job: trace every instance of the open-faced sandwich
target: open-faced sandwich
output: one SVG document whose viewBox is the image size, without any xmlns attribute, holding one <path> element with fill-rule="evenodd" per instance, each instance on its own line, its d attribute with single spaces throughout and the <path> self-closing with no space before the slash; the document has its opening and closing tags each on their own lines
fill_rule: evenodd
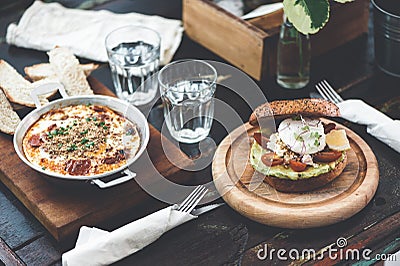
<svg viewBox="0 0 400 266">
<path fill-rule="evenodd" d="M 351 148 L 344 129 L 337 129 L 335 123 L 324 123 L 319 117 L 336 117 L 340 115 L 338 107 L 330 101 L 319 99 L 299 99 L 297 100 L 290 100 L 276 101 L 259 106 L 250 117 L 249 123 L 254 126 L 259 126 L 260 130 L 254 134 L 254 141 L 251 148 L 250 157 L 250 162 L 255 170 L 265 175 L 265 182 L 276 189 L 283 192 L 300 192 L 309 191 L 325 185 L 341 174 L 347 163 L 346 151 Z M 262 119 L 270 119 L 275 118 L 278 132 L 270 133 L 263 132 Z"/>
</svg>

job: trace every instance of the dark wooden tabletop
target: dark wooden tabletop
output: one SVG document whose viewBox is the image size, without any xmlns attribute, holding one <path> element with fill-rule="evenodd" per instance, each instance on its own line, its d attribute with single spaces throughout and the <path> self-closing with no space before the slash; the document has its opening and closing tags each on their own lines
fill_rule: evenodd
<svg viewBox="0 0 400 266">
<path fill-rule="evenodd" d="M 380 179 L 379 187 L 372 201 L 360 212 L 346 221 L 326 227 L 302 230 L 292 230 L 266 226 L 252 221 L 240 215 L 226 205 L 168 232 L 157 241 L 139 252 L 117 263 L 117 265 L 209 265 L 232 264 L 255 265 L 288 265 L 311 264 L 330 265 L 335 263 L 365 265 L 375 264 L 377 260 L 363 261 L 332 261 L 327 257 L 323 260 L 297 261 L 283 260 L 264 261 L 257 258 L 257 252 L 264 247 L 292 249 L 312 248 L 319 251 L 333 243 L 340 237 L 347 238 L 349 247 L 362 248 L 367 247 L 372 250 L 371 258 L 376 254 L 391 254 L 400 249 L 400 154 L 366 133 L 365 127 L 337 119 L 356 132 L 370 145 L 379 163 Z M 279 87 L 273 78 L 258 83 L 269 100 L 308 97 L 310 93 L 315 92 L 314 85 L 321 79 L 328 79 L 338 90 L 344 98 L 360 98 L 396 119 L 400 119 L 400 79 L 388 76 L 377 69 L 374 63 L 373 38 L 371 26 L 369 34 L 361 37 L 312 60 L 311 75 L 311 82 L 306 88 L 299 90 L 286 90 Z M 76 235 L 68 241 L 57 243 L 46 230 L 1 182 L 0 185 L 0 264 L 13 265 L 61 265 L 61 253 L 73 247 Z M 47 61 L 47 55 L 43 52 L 9 46 L 4 40 L 7 24 L 17 21 L 32 1 L 16 0 L 2 2 L 0 9 L 0 57 L 11 63 L 22 74 L 24 66 Z M 181 18 L 181 0 L 96 0 L 90 1 L 64 0 L 58 1 L 69 7 L 96 9 L 106 9 L 116 12 L 139 12 L 147 14 L 157 14 L 169 18 Z M 164 204 L 148 196 L 146 202 L 135 208 L 129 213 L 99 226 L 111 230 L 161 208 Z M 216 55 L 192 41 L 184 35 L 181 45 L 173 59 L 190 58 L 208 59 L 226 62 Z M 238 99 L 221 89 L 215 96 L 236 107 L 245 122 L 252 111 L 246 106 L 238 103 Z M 103 65 L 91 75 L 112 89 L 109 66 Z M 201 183 L 211 180 L 211 171 L 209 167 L 197 173 L 187 173 L 193 182 Z M 149 120 L 155 127 L 160 127 L 162 121 L 161 110 L 156 105 Z M 226 133 L 214 124 L 211 135 L 218 144 Z M 189 155 L 194 151 L 186 147 L 186 151 Z"/>
</svg>

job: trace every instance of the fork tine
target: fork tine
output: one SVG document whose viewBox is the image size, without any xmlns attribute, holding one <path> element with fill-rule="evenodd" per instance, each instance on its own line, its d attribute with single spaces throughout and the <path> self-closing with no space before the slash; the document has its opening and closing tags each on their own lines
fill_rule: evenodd
<svg viewBox="0 0 400 266">
<path fill-rule="evenodd" d="M 199 198 L 201 200 L 207 190 L 203 185 L 200 190 L 192 197 L 180 211 L 184 212 L 188 212 L 188 210 L 193 209 L 195 205 L 199 202 Z"/>
<path fill-rule="evenodd" d="M 325 100 L 329 100 L 330 99 L 326 96 L 324 91 L 320 88 L 320 84 L 318 84 L 320 83 L 316 84 L 316 88 L 318 92 Z"/>
<path fill-rule="evenodd" d="M 202 199 L 206 194 L 208 190 L 209 189 L 207 189 L 203 187 L 204 189 L 198 196 L 196 200 L 189 206 L 184 210 L 183 211 L 183 212 L 190 213 Z"/>
<path fill-rule="evenodd" d="M 200 190 L 198 190 L 196 194 L 191 197 L 189 201 L 185 204 L 186 205 L 182 207 L 180 211 L 185 212 L 187 212 L 188 209 L 190 209 L 200 196 L 201 199 L 203 197 L 201 196 L 205 189 L 205 187 L 201 186 Z"/>
<path fill-rule="evenodd" d="M 181 204 L 179 204 L 178 210 L 181 210 L 185 205 L 186 207 L 187 202 L 203 187 L 200 185 L 196 187 L 184 200 Z"/>
<path fill-rule="evenodd" d="M 337 100 L 329 89 L 329 87 L 328 89 L 324 83 L 320 83 L 321 87 L 321 88 L 325 93 L 328 99 L 331 101 L 335 103 L 337 103 Z"/>
<path fill-rule="evenodd" d="M 332 102 L 335 102 L 334 99 L 333 100 L 330 94 L 328 94 L 328 93 L 324 87 L 323 87 L 321 83 L 320 83 L 316 85 L 316 87 L 318 91 L 325 100 L 328 100 Z"/>
<path fill-rule="evenodd" d="M 325 83 L 326 86 L 330 89 L 332 93 L 336 98 L 336 100 L 337 98 L 340 103 L 341 101 L 342 103 L 343 99 L 332 87 L 326 80 L 321 81 L 324 83 Z"/>
</svg>

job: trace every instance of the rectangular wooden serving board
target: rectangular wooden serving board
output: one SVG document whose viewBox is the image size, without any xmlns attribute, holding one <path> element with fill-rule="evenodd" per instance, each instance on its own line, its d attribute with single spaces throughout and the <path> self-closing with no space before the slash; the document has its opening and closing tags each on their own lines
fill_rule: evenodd
<svg viewBox="0 0 400 266">
<path fill-rule="evenodd" d="M 58 242 L 77 233 L 82 225 L 94 226 L 111 219 L 129 210 L 138 205 L 146 203 L 144 202 L 152 196 L 147 195 L 134 180 L 106 189 L 101 189 L 96 186 L 84 182 L 74 185 L 62 183 L 58 180 L 51 182 L 39 173 L 32 169 L 21 161 L 15 152 L 11 136 L 0 133 L 0 145 L 2 152 L 0 160 L 0 179 L 26 207 L 44 226 L 54 237 Z M 137 175 L 151 182 L 155 182 L 156 177 L 159 173 L 167 178 L 172 178 L 180 169 L 171 164 L 164 154 L 161 144 L 161 139 L 168 149 L 176 149 L 177 160 L 183 165 L 190 164 L 190 160 L 174 144 L 162 138 L 166 138 L 150 124 L 150 140 L 147 148 L 148 156 L 142 156 L 133 166 Z M 98 81 L 89 77 L 88 79 L 95 94 L 115 96 L 111 91 Z M 143 167 L 146 163 L 155 167 Z M 141 165 L 136 171 L 135 164 Z"/>
</svg>

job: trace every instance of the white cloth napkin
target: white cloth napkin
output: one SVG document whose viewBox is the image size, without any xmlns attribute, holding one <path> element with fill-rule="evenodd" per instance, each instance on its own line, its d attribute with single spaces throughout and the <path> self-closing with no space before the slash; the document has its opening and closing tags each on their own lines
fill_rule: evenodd
<svg viewBox="0 0 400 266">
<path fill-rule="evenodd" d="M 67 252 L 62 255 L 62 265 L 65 266 L 85 265 L 89 266 L 100 265 L 108 265 L 140 250 L 156 240 L 163 234 L 169 230 L 196 217 L 190 214 L 181 212 L 174 209 L 174 206 L 170 206 L 126 225 L 111 232 L 106 231 L 96 228 L 90 228 L 85 226 L 81 227 L 75 248 Z"/>
<path fill-rule="evenodd" d="M 51 3 L 47 4 L 36 0 L 24 13 L 18 24 L 13 23 L 8 26 L 6 37 L 7 43 L 22 47 L 46 51 L 53 49 L 56 46 L 64 46 L 70 49 L 74 54 L 85 58 L 107 63 L 107 54 L 104 42 L 107 34 L 117 28 L 128 25 L 142 25 L 157 31 L 161 36 L 161 51 L 160 58 L 161 64 L 166 64 L 170 62 L 182 39 L 183 28 L 180 20 L 167 19 L 159 16 L 152 16 L 135 13 L 117 14 L 105 10 L 95 11 L 72 9 L 65 8 L 58 3 Z"/>
<path fill-rule="evenodd" d="M 352 122 L 368 126 L 367 127 L 367 132 L 386 144 L 398 152 L 400 152 L 400 120 L 394 120 L 364 102 L 364 101 L 356 99 L 349 99 L 351 100 L 346 100 L 338 104 L 341 114 L 343 118 Z"/>
</svg>

